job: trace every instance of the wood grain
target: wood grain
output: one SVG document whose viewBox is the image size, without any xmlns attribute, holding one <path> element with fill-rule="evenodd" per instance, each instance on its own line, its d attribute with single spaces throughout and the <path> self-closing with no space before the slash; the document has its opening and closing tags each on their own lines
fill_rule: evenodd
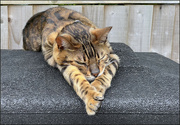
<svg viewBox="0 0 180 125">
<path fill-rule="evenodd" d="M 175 12 L 175 21 L 174 26 L 173 39 L 172 50 L 171 55 L 171 59 L 172 59 L 177 62 L 179 62 L 179 7 L 180 6 L 176 5 Z"/>
<path fill-rule="evenodd" d="M 169 58 L 171 58 L 171 51 L 172 47 L 173 33 L 174 22 L 175 14 L 175 7 L 174 5 L 170 5 L 166 6 L 167 5 L 157 5 L 155 6 L 154 7 L 153 22 L 152 26 L 151 43 L 151 50 L 152 52 L 156 52 L 165 56 Z"/>
<path fill-rule="evenodd" d="M 83 14 L 94 23 L 97 27 L 102 28 L 104 27 L 104 5 L 84 5 L 83 8 Z"/>
<path fill-rule="evenodd" d="M 9 33 L 9 49 L 22 49 L 22 44 L 23 46 L 22 39 L 22 30 L 24 27 L 29 18 L 32 16 L 32 6 L 9 6 L 9 21 L 8 25 Z"/>
<path fill-rule="evenodd" d="M 8 49 L 8 6 L 1 6 L 1 49 Z"/>
<path fill-rule="evenodd" d="M 113 27 L 108 36 L 108 40 L 111 42 L 116 42 L 127 43 L 128 24 L 129 12 L 129 6 L 107 6 L 109 5 L 105 6 L 105 16 L 104 20 L 105 22 L 105 26 L 111 26 Z"/>
<path fill-rule="evenodd" d="M 128 31 L 128 39 L 127 43 L 134 51 L 139 52 L 148 52 L 150 50 L 150 46 L 151 30 L 152 23 L 153 7 L 152 5 L 145 5 L 147 6 L 139 5 L 135 5 L 133 6 L 129 6 L 130 10 L 129 8 Z"/>
</svg>

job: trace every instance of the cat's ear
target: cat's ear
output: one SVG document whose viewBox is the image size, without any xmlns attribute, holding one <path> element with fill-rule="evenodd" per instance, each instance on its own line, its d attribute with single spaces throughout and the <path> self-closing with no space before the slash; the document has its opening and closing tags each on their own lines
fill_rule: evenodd
<svg viewBox="0 0 180 125">
<path fill-rule="evenodd" d="M 58 36 L 56 37 L 56 41 L 58 49 L 63 50 L 68 50 L 72 51 L 80 47 L 80 45 L 78 44 L 72 43 L 71 36 L 69 35 L 61 35 L 63 36 Z"/>
<path fill-rule="evenodd" d="M 58 49 L 64 50 L 65 48 L 69 48 L 71 46 L 70 43 L 70 37 L 66 35 L 67 36 L 58 36 L 56 37 L 56 41 Z"/>
<path fill-rule="evenodd" d="M 100 43 L 105 43 L 107 39 L 107 37 L 109 33 L 112 28 L 113 27 L 108 27 L 100 29 L 95 29 L 90 31 L 93 36 L 94 36 L 94 40 L 92 41 Z"/>
</svg>

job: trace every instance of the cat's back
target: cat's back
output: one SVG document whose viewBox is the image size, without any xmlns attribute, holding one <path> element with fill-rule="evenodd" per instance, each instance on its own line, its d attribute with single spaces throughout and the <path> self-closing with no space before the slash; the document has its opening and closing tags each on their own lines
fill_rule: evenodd
<svg viewBox="0 0 180 125">
<path fill-rule="evenodd" d="M 55 21 L 53 23 L 57 24 L 58 27 L 58 23 L 61 21 L 77 20 L 79 20 L 85 24 L 91 26 L 91 27 L 95 27 L 95 26 L 92 22 L 92 21 L 87 18 L 82 14 L 76 11 L 62 7 L 53 7 L 55 8 L 51 8 L 45 11 L 44 15 L 47 19 L 46 22 L 48 22 L 47 20 Z"/>
<path fill-rule="evenodd" d="M 53 25 L 58 26 L 58 22 L 59 23 L 63 21 L 75 20 L 79 20 L 83 22 L 88 25 L 93 25 L 94 27 L 94 24 L 87 18 L 82 14 L 76 11 L 62 7 L 53 7 L 55 8 L 50 8 L 44 11 L 38 13 L 32 16 L 27 22 L 23 30 L 28 29 L 26 28 L 32 29 L 33 27 L 33 29 L 37 27 L 39 32 L 43 30 L 44 26 L 50 24 L 55 24 Z"/>
<path fill-rule="evenodd" d="M 46 11 L 40 12 L 31 17 L 27 22 L 23 30 L 23 48 L 26 50 L 40 51 L 41 50 L 42 38 L 42 32 L 45 28 L 45 27 L 49 30 L 46 32 L 50 33 L 50 32 L 55 30 L 60 24 L 62 28 L 63 27 L 63 23 L 60 22 L 65 22 L 70 20 L 75 21 L 75 20 L 79 20 L 83 23 L 91 27 L 96 27 L 90 20 L 80 13 L 76 11 L 62 7 L 55 7 L 53 8 L 47 9 Z"/>
<path fill-rule="evenodd" d="M 71 19 L 69 20 L 76 20 L 74 19 L 81 17 L 82 19 L 83 15 L 75 11 L 62 7 L 53 7 L 55 8 L 50 8 L 44 11 L 38 13 L 32 16 L 27 22 L 23 30 L 23 35 L 25 31 L 26 30 L 35 29 L 39 29 L 38 32 L 39 34 L 43 30 L 44 26 L 48 24 L 54 24 L 56 26 L 59 22 L 63 20 L 63 21 Z"/>
<path fill-rule="evenodd" d="M 56 20 L 57 19 L 59 21 L 63 20 L 74 19 L 75 16 L 84 16 L 80 13 L 79 13 L 76 11 L 62 7 L 56 7 L 48 9 L 47 9 L 44 14 L 47 18 L 50 18 Z"/>
</svg>

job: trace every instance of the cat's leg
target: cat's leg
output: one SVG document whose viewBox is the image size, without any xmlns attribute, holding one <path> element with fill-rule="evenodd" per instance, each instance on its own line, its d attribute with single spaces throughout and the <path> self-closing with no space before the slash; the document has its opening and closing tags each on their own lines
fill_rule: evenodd
<svg viewBox="0 0 180 125">
<path fill-rule="evenodd" d="M 110 54 L 110 57 L 113 61 L 113 63 L 112 63 L 106 67 L 103 74 L 95 79 L 91 84 L 93 86 L 97 89 L 97 91 L 102 93 L 104 95 L 106 90 L 111 86 L 111 81 L 115 74 L 118 68 L 119 61 L 119 57 L 115 54 Z"/>
<path fill-rule="evenodd" d="M 77 67 L 71 65 L 63 67 L 58 65 L 58 69 L 62 72 L 64 77 L 66 80 L 73 88 L 77 94 L 84 102 L 86 106 L 86 111 L 88 115 L 95 115 L 96 111 L 99 107 L 101 102 L 104 98 L 103 94 L 97 91 L 95 87 L 91 86 L 84 76 L 79 70 Z"/>
</svg>

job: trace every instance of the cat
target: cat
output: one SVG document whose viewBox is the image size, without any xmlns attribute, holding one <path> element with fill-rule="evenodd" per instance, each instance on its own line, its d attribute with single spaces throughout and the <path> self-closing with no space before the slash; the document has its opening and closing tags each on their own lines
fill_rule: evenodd
<svg viewBox="0 0 180 125">
<path fill-rule="evenodd" d="M 61 7 L 55 7 L 42 12 L 36 14 L 29 19 L 25 26 L 23 30 L 23 48 L 26 50 L 38 51 L 42 51 L 44 58 L 50 66 L 58 68 L 62 73 L 64 77 L 69 84 L 83 101 L 85 104 L 86 111 L 88 115 L 95 115 L 98 109 L 101 105 L 101 101 L 103 101 L 105 92 L 111 85 L 111 81 L 115 74 L 118 68 L 119 62 L 119 57 L 115 54 L 114 54 L 109 42 L 107 41 L 107 37 L 112 27 L 101 28 L 97 28 L 91 21 L 80 13 L 72 10 Z"/>
</svg>

